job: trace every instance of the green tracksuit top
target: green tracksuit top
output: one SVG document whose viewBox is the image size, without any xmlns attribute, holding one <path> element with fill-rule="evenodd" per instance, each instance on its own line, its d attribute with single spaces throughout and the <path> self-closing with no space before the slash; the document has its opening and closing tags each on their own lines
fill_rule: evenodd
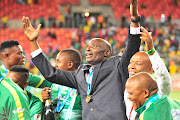
<svg viewBox="0 0 180 120">
<path fill-rule="evenodd" d="M 30 114 L 28 98 L 24 91 L 16 84 L 10 79 L 3 79 L 0 83 L 0 120 L 6 120 L 4 119 L 11 120 L 30 120 Z"/>
<path fill-rule="evenodd" d="M 71 93 L 68 98 L 67 103 L 66 101 L 65 105 L 60 114 L 61 114 L 61 116 L 60 120 L 82 120 L 82 115 L 81 111 L 82 111 L 81 99 L 80 94 L 79 96 L 76 89 L 72 89 Z M 52 84 L 51 89 L 51 100 L 54 100 L 52 99 L 57 98 L 59 90 L 59 88 L 61 92 L 59 93 L 61 94 L 60 97 L 60 101 L 61 105 L 64 99 L 68 93 L 70 89 L 69 87 L 64 86 L 56 84 Z M 55 104 L 57 102 L 56 100 Z M 56 107 L 55 110 L 56 112 Z"/>
<path fill-rule="evenodd" d="M 24 91 L 28 96 L 29 104 L 30 108 L 30 112 L 31 120 L 34 120 L 34 118 L 38 113 L 39 117 L 40 117 L 42 113 L 43 109 L 43 105 L 40 99 L 34 95 L 29 92 L 30 91 L 25 90 Z"/>
<path fill-rule="evenodd" d="M 179 114 L 176 112 L 180 110 L 180 103 L 179 103 L 176 101 L 172 99 L 165 95 L 160 96 L 159 94 L 154 94 L 156 95 L 151 96 L 143 105 L 143 106 L 136 110 L 135 110 L 140 116 L 139 115 L 139 120 L 180 120 L 180 114 Z M 157 96 L 158 95 L 161 97 L 158 99 L 157 99 L 153 102 L 152 102 L 153 97 Z"/>
<path fill-rule="evenodd" d="M 41 78 L 41 77 L 34 75 L 31 73 L 29 73 L 29 78 L 28 85 L 33 87 L 38 88 L 51 87 L 52 83 L 46 80 Z M 0 68 L 2 73 L 4 77 L 6 76 L 8 72 L 7 68 L 3 65 L 1 65 Z"/>
</svg>

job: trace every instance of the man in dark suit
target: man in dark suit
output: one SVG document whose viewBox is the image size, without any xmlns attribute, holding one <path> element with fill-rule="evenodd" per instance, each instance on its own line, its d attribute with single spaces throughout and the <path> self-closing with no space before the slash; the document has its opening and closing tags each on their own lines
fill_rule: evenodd
<svg viewBox="0 0 180 120">
<path fill-rule="evenodd" d="M 132 19 L 128 43 L 124 51 L 122 56 L 116 55 L 118 56 L 111 57 L 112 50 L 111 46 L 108 42 L 103 39 L 99 38 L 95 38 L 90 41 L 87 46 L 85 54 L 86 56 L 86 60 L 90 65 L 81 65 L 77 70 L 72 72 L 68 71 L 63 71 L 59 69 L 54 68 L 49 62 L 44 55 L 38 44 L 37 40 L 39 32 L 41 25 L 38 25 L 38 28 L 35 30 L 32 26 L 28 17 L 22 17 L 24 32 L 28 39 L 29 39 L 32 50 L 32 59 L 34 63 L 40 71 L 45 78 L 51 82 L 59 84 L 78 89 L 80 93 L 82 102 L 82 114 L 83 120 L 126 120 L 124 100 L 123 98 L 126 80 L 128 79 L 128 71 L 127 66 L 128 68 L 129 61 L 133 54 L 139 50 L 140 43 L 140 39 L 138 33 L 140 32 L 139 21 L 137 6 L 137 0 L 130 0 L 131 5 L 130 8 L 131 17 Z"/>
</svg>

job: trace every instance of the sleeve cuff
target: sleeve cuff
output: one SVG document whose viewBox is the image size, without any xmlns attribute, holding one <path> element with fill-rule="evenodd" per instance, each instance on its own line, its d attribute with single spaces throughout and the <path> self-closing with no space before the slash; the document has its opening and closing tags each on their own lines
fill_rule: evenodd
<svg viewBox="0 0 180 120">
<path fill-rule="evenodd" d="M 157 56 L 158 56 L 158 53 L 156 51 L 156 49 L 153 55 L 149 55 L 150 60 L 153 59 Z"/>
<path fill-rule="evenodd" d="M 130 25 L 130 34 L 135 35 L 139 34 L 140 32 L 140 26 L 138 27 L 131 27 Z"/>
<path fill-rule="evenodd" d="M 38 49 L 32 52 L 31 53 L 32 58 L 33 58 L 40 54 L 41 52 L 42 54 L 42 50 L 40 49 Z"/>
</svg>

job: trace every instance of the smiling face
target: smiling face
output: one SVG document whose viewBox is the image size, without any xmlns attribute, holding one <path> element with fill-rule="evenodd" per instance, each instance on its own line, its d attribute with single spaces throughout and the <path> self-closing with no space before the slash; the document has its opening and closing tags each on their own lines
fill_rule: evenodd
<svg viewBox="0 0 180 120">
<path fill-rule="evenodd" d="M 141 107 L 149 98 L 150 97 L 155 94 L 157 93 L 158 89 L 157 83 L 152 76 L 152 75 L 146 72 L 140 72 L 133 76 L 128 79 L 126 83 L 126 89 L 128 93 L 127 99 L 128 99 L 132 102 L 132 106 L 133 106 L 135 110 Z"/>
<path fill-rule="evenodd" d="M 129 77 L 131 77 L 136 74 L 140 72 L 147 72 L 151 74 L 153 70 L 152 67 L 149 57 L 147 54 L 148 53 L 143 52 L 139 52 L 135 54 L 134 54 L 130 61 L 129 66 L 128 64 Z"/>
<path fill-rule="evenodd" d="M 108 44 L 109 43 L 105 42 L 105 40 L 98 38 L 96 38 L 92 40 L 88 43 L 85 53 L 86 59 L 87 62 L 93 65 L 95 65 L 103 61 L 104 60 L 108 59 L 110 56 L 111 52 L 108 48 Z"/>
<path fill-rule="evenodd" d="M 135 110 L 139 108 L 145 103 L 146 99 L 144 96 L 143 89 L 139 88 L 138 87 L 136 83 L 134 82 L 130 82 L 126 84 L 126 89 L 128 93 L 127 99 L 128 98 L 132 103 L 132 105 Z"/>
</svg>

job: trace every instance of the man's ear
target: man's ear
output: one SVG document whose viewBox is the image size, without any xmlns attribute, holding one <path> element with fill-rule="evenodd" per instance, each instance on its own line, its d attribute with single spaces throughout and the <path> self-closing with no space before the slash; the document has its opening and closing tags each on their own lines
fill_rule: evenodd
<svg viewBox="0 0 180 120">
<path fill-rule="evenodd" d="M 74 68 L 73 67 L 73 63 L 74 62 L 70 61 L 68 63 L 68 69 Z"/>
<path fill-rule="evenodd" d="M 150 71 L 151 75 L 153 72 L 153 68 L 151 66 Z"/>
<path fill-rule="evenodd" d="M 27 80 L 24 84 L 24 88 L 26 88 L 28 86 L 28 82 Z"/>
<path fill-rule="evenodd" d="M 151 97 L 150 96 L 150 93 L 148 89 L 145 89 L 143 93 L 144 93 L 144 97 L 147 98 Z"/>
<path fill-rule="evenodd" d="M 110 50 L 106 50 L 104 53 L 104 57 L 110 57 L 111 55 L 111 54 Z"/>
<path fill-rule="evenodd" d="M 1 60 L 6 59 L 9 57 L 9 54 L 5 52 L 1 52 L 0 54 L 0 58 Z"/>
</svg>

